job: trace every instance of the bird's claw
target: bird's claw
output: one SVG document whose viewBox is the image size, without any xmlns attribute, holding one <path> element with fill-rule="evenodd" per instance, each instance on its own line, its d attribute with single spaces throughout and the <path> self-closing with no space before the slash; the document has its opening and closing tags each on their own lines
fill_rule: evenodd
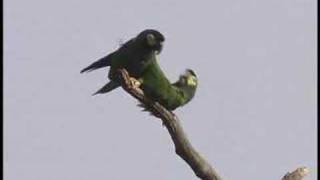
<svg viewBox="0 0 320 180">
<path fill-rule="evenodd" d="M 141 86 L 141 82 L 138 80 L 132 77 L 130 77 L 130 82 L 133 88 L 139 88 Z"/>
<path fill-rule="evenodd" d="M 138 80 L 132 77 L 130 77 L 129 73 L 124 69 L 119 69 L 118 71 L 119 75 L 119 79 L 121 83 L 125 85 L 127 89 L 133 89 L 139 91 L 141 94 L 142 92 L 143 91 L 139 88 L 141 84 Z"/>
</svg>

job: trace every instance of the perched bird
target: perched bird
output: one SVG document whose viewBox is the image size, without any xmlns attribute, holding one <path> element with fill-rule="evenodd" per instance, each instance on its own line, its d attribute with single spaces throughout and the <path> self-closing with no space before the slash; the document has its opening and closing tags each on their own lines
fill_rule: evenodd
<svg viewBox="0 0 320 180">
<path fill-rule="evenodd" d="M 187 69 L 185 73 L 181 75 L 178 81 L 172 84 L 171 84 L 160 67 L 157 61 L 157 56 L 162 50 L 165 39 L 163 35 L 156 30 L 149 29 L 141 32 L 134 38 L 126 42 L 117 50 L 98 60 L 82 70 L 81 73 L 88 72 L 104 67 L 110 66 L 108 77 L 111 80 L 94 94 L 106 93 L 120 86 L 120 84 L 115 77 L 115 75 L 118 69 L 123 68 L 127 70 L 130 76 L 138 80 L 140 87 L 148 98 L 158 102 L 169 110 L 173 110 L 184 105 L 190 101 L 193 97 L 197 88 L 198 80 L 193 70 Z M 149 107 L 145 107 L 147 111 Z"/>
<path fill-rule="evenodd" d="M 123 44 L 120 48 L 104 57 L 98 60 L 82 70 L 81 69 L 81 73 L 85 72 L 89 72 L 104 67 L 111 66 L 108 74 L 109 82 L 95 93 L 93 94 L 105 93 L 109 92 L 114 89 L 120 86 L 120 83 L 116 81 L 115 74 L 119 68 L 123 68 L 127 70 L 130 76 L 137 79 L 141 77 L 144 72 L 146 68 L 152 64 L 156 57 L 162 50 L 165 39 L 161 33 L 156 30 L 151 29 L 147 29 L 138 34 L 136 37 L 131 39 Z"/>
<path fill-rule="evenodd" d="M 179 78 L 176 82 L 171 84 L 167 78 L 157 62 L 155 61 L 152 65 L 148 67 L 143 75 L 139 80 L 141 83 L 140 87 L 143 91 L 146 97 L 158 102 L 162 105 L 167 109 L 171 111 L 186 104 L 194 97 L 198 84 L 198 79 L 196 75 L 193 70 L 189 69 L 186 70 L 185 73 L 181 74 Z M 139 106 L 144 107 L 147 111 L 149 108 L 144 105 L 140 104 Z"/>
</svg>

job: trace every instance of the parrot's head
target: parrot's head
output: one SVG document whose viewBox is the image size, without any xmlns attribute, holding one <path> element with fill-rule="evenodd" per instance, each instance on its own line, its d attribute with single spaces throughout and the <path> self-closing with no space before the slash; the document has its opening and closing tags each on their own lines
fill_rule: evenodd
<svg viewBox="0 0 320 180">
<path fill-rule="evenodd" d="M 179 83 L 183 86 L 191 88 L 196 89 L 198 84 L 198 79 L 194 71 L 190 69 L 186 69 L 186 71 L 182 74 L 181 74 L 179 79 Z"/>
<path fill-rule="evenodd" d="M 138 40 L 146 47 L 151 50 L 156 51 L 157 55 L 158 54 L 162 51 L 163 45 L 163 43 L 165 40 L 164 36 L 158 31 L 156 30 L 151 29 L 147 29 L 138 34 L 137 39 Z"/>
<path fill-rule="evenodd" d="M 186 69 L 186 71 L 182 74 L 180 76 L 178 81 L 174 83 L 174 87 L 175 86 L 183 91 L 185 95 L 185 103 L 189 102 L 194 96 L 198 85 L 198 79 L 194 71 L 190 69 Z"/>
</svg>

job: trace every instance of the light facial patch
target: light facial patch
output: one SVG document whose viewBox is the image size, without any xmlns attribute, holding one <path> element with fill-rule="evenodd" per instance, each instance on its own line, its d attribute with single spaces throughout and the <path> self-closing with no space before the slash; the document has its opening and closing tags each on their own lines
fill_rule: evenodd
<svg viewBox="0 0 320 180">
<path fill-rule="evenodd" d="M 187 85 L 192 86 L 197 86 L 197 78 L 193 76 L 189 76 L 187 79 Z"/>
<path fill-rule="evenodd" d="M 155 46 L 157 42 L 156 43 L 156 39 L 154 35 L 152 34 L 148 34 L 146 38 L 147 38 L 147 41 L 148 45 L 152 47 L 153 46 Z"/>
</svg>

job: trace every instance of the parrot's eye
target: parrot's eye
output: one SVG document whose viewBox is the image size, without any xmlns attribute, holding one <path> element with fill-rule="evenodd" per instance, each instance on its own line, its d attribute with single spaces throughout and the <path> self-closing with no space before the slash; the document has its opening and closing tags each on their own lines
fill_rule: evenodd
<svg viewBox="0 0 320 180">
<path fill-rule="evenodd" d="M 190 86 L 197 86 L 197 78 L 194 76 L 189 76 L 187 79 L 187 85 Z"/>
<path fill-rule="evenodd" d="M 148 45 L 151 47 L 155 46 L 157 43 L 155 36 L 152 34 L 147 34 L 146 38 L 147 40 Z"/>
</svg>

